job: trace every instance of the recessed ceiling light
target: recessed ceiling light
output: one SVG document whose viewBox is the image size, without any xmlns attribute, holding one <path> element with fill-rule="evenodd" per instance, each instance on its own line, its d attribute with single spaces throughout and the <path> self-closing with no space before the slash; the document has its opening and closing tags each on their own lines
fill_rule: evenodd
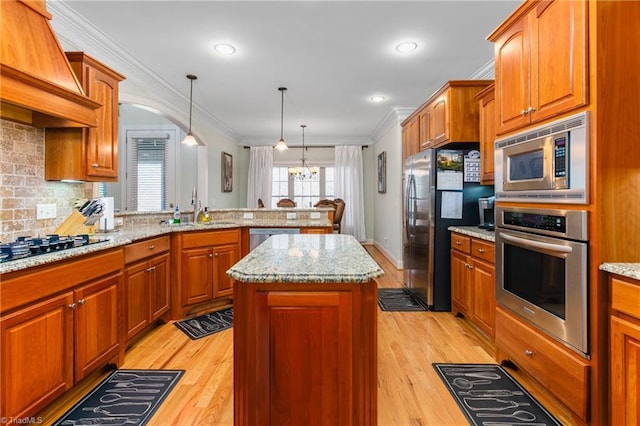
<svg viewBox="0 0 640 426">
<path fill-rule="evenodd" d="M 232 55 L 236 52 L 236 48 L 233 45 L 224 43 L 214 44 L 214 50 L 218 53 L 224 55 Z"/>
<path fill-rule="evenodd" d="M 395 50 L 399 53 L 408 53 L 412 52 L 417 49 L 417 43 L 412 41 L 405 41 L 407 42 L 398 43 L 400 44 L 396 45 Z"/>
<path fill-rule="evenodd" d="M 380 103 L 386 100 L 386 97 L 381 95 L 374 95 L 369 98 L 370 101 L 374 103 Z"/>
</svg>

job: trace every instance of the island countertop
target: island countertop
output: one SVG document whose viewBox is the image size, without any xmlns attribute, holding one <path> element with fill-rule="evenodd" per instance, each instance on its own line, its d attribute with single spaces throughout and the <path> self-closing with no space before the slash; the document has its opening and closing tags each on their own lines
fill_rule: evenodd
<svg viewBox="0 0 640 426">
<path fill-rule="evenodd" d="M 292 235 L 273 235 L 228 270 L 227 275 L 240 282 L 253 283 L 365 283 L 384 275 L 383 271 L 362 246 L 353 236 L 338 234 L 296 234 Z"/>
</svg>

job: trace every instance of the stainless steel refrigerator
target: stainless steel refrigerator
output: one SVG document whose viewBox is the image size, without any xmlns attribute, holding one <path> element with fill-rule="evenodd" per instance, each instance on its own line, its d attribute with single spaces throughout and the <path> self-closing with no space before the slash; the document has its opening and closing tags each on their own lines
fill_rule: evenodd
<svg viewBox="0 0 640 426">
<path fill-rule="evenodd" d="M 493 195 L 494 190 L 493 186 L 479 185 L 479 155 L 477 144 L 464 144 L 464 148 L 428 149 L 407 158 L 404 168 L 404 200 L 403 253 L 404 285 L 411 294 L 430 309 L 438 311 L 451 311 L 450 287 L 450 226 L 470 226 L 479 224 L 478 198 Z"/>
</svg>

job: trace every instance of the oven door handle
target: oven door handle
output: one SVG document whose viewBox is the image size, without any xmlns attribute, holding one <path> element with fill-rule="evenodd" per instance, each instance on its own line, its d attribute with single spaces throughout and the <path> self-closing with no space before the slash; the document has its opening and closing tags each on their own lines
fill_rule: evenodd
<svg viewBox="0 0 640 426">
<path fill-rule="evenodd" d="M 507 241 L 518 243 L 522 245 L 534 248 L 538 248 L 557 252 L 566 253 L 572 253 L 572 247 L 550 243 L 535 241 L 527 239 L 509 235 L 502 233 L 501 232 L 500 237 Z"/>
</svg>

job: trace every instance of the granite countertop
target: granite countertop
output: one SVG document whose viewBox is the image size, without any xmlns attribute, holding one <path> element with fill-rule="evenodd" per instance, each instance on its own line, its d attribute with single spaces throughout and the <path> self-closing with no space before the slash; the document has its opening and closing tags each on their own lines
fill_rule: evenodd
<svg viewBox="0 0 640 426">
<path fill-rule="evenodd" d="M 476 226 L 450 226 L 447 230 L 476 238 L 492 242 L 495 242 L 495 232 L 483 229 L 481 229 Z"/>
<path fill-rule="evenodd" d="M 253 283 L 365 283 L 382 276 L 384 272 L 357 240 L 353 236 L 340 234 L 328 234 L 324 235 L 312 234 L 276 235 L 270 237 L 227 271 L 227 275 L 240 282 Z"/>
<path fill-rule="evenodd" d="M 640 280 L 640 263 L 604 263 L 599 266 L 600 270 L 638 280 Z"/>
<path fill-rule="evenodd" d="M 115 232 L 104 233 L 97 233 L 91 238 L 106 240 L 101 242 L 71 249 L 34 256 L 3 263 L 0 263 L 0 274 L 12 272 L 32 267 L 51 263 L 128 244 L 141 240 L 177 232 L 189 232 L 244 227 L 330 227 L 331 223 L 326 220 L 314 220 L 304 219 L 288 220 L 273 218 L 275 219 L 233 220 L 215 221 L 205 224 L 191 224 L 136 226 Z"/>
</svg>

